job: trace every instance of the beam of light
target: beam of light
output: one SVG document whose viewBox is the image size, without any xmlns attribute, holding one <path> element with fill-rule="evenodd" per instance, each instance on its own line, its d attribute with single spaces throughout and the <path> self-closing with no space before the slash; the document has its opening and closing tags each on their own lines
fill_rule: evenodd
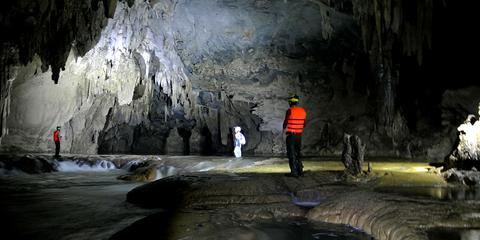
<svg viewBox="0 0 480 240">
<path fill-rule="evenodd" d="M 412 169 L 416 172 L 427 172 L 428 170 L 424 167 L 415 167 Z"/>
<path fill-rule="evenodd" d="M 391 172 L 414 173 L 426 173 L 430 167 L 427 163 L 417 162 L 385 162 L 377 161 L 375 162 L 371 162 L 372 167 L 374 172 Z M 251 166 L 247 168 L 239 168 L 231 171 L 239 172 L 264 173 L 285 173 L 290 172 L 287 158 L 284 160 L 279 160 L 272 164 L 259 165 Z M 344 169 L 343 163 L 340 161 L 303 161 L 304 171 L 318 172 L 323 171 L 343 171 Z M 363 170 L 366 171 L 368 167 L 367 164 L 369 163 L 364 163 Z"/>
</svg>

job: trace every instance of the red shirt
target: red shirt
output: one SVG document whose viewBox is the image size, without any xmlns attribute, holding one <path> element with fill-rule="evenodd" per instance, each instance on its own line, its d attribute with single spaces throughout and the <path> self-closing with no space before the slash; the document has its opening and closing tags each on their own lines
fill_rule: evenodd
<svg viewBox="0 0 480 240">
<path fill-rule="evenodd" d="M 57 131 L 54 131 L 53 137 L 55 142 L 60 142 L 60 136 L 59 135 L 60 131 L 59 130 L 55 130 Z"/>
</svg>

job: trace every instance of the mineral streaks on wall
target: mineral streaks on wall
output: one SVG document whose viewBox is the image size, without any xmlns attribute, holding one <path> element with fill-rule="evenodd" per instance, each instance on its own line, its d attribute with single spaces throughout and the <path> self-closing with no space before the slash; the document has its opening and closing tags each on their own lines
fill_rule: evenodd
<svg viewBox="0 0 480 240">
<path fill-rule="evenodd" d="M 72 45 L 78 55 L 82 55 L 92 48 L 100 37 L 100 32 L 107 22 L 105 17 L 113 17 L 117 0 L 104 0 L 103 2 L 86 0 L 75 1 L 29 0 L 19 0 L 3 2 L 0 12 L 1 25 L 0 48 L 1 63 L 0 76 L 0 106 L 2 110 L 1 122 L 2 130 L 0 136 L 0 141 L 8 131 L 7 120 L 11 101 L 10 96 L 11 83 L 16 77 L 16 71 L 19 65 L 27 64 L 34 60 L 34 56 L 38 55 L 42 63 L 40 71 L 45 72 L 50 68 L 50 77 L 56 83 L 58 82 L 60 71 L 64 69 Z"/>
<path fill-rule="evenodd" d="M 182 120 L 189 119 L 192 113 L 192 104 L 191 85 L 188 78 L 183 71 L 183 65 L 174 51 L 173 44 L 168 28 L 170 19 L 163 13 L 172 6 L 165 4 L 158 4 L 152 7 L 149 3 L 135 4 L 131 9 L 124 5 L 119 6 L 120 10 L 116 13 L 115 17 L 105 30 L 105 36 L 95 49 L 99 49 L 99 54 L 104 54 L 107 62 L 105 71 L 106 79 L 111 84 L 112 94 L 117 94 L 109 114 L 105 118 L 105 124 L 99 134 L 98 143 L 98 152 L 103 153 L 166 153 L 167 139 L 171 130 L 175 127 L 178 119 Z M 178 115 L 179 111 L 184 114 Z M 175 109 L 177 115 L 173 114 Z"/>
<path fill-rule="evenodd" d="M 56 125 L 62 125 L 65 138 L 62 147 L 63 151 L 96 153 L 98 146 L 104 146 L 108 136 L 107 132 L 120 133 L 113 138 L 121 142 L 128 142 L 118 151 L 131 153 L 133 144 L 133 133 L 137 126 L 148 125 L 158 121 L 155 117 L 160 111 L 165 116 L 170 116 L 171 108 L 180 104 L 188 105 L 188 92 L 190 88 L 188 81 L 182 70 L 182 63 L 178 60 L 164 29 L 151 28 L 148 26 L 169 26 L 162 19 L 158 9 L 154 9 L 147 3 L 136 4 L 130 10 L 124 3 L 119 3 L 114 17 L 103 31 L 97 45 L 81 57 L 72 51 L 65 67 L 59 77 L 62 82 L 56 85 L 47 81 L 51 75 L 51 69 L 44 73 L 39 68 L 44 65 L 40 58 L 20 68 L 20 73 L 13 82 L 15 100 L 13 103 L 14 115 L 9 117 L 12 133 L 1 147 L 5 150 L 14 150 L 22 145 L 28 151 L 44 151 L 51 149 L 50 132 Z M 159 100 L 170 107 L 158 109 L 158 104 L 152 104 L 155 98 L 163 98 Z M 125 129 L 128 139 L 123 139 L 120 129 Z M 38 114 L 45 117 L 39 119 Z M 53 101 L 55 104 L 46 104 Z M 32 123 L 24 121 L 37 121 Z M 162 118 L 161 122 L 168 118 Z"/>
<path fill-rule="evenodd" d="M 64 71 L 60 72 L 58 86 L 48 82 L 53 69 L 42 73 L 41 67 L 49 63 L 41 57 L 21 69 L 29 74 L 22 74 L 13 81 L 15 114 L 9 118 L 12 133 L 1 147 L 5 150 L 47 151 L 52 148 L 50 132 L 56 125 L 62 125 L 65 136 L 63 149 L 70 152 L 107 153 L 164 153 L 178 150 L 209 153 L 230 151 L 232 127 L 238 125 L 244 129 L 248 140 L 245 149 L 263 153 L 282 153 L 281 126 L 286 107 L 285 97 L 291 92 L 297 92 L 305 102 L 324 103 L 319 109 L 327 108 L 324 95 L 333 92 L 330 85 L 338 76 L 329 73 L 328 67 L 344 55 L 322 60 L 320 52 L 328 47 L 330 37 L 352 22 L 348 16 L 309 1 L 289 2 L 257 2 L 177 1 L 155 3 L 139 2 L 133 4 L 117 3 L 114 18 L 109 20 L 95 46 L 87 52 L 83 41 L 74 41 L 75 48 L 70 52 Z M 330 116 L 312 107 L 310 112 L 312 119 Z M 49 109 L 41 103 L 45 101 L 56 102 Z M 34 80 L 39 86 L 37 94 L 31 87 Z M 305 142 L 308 146 L 316 140 L 307 137 Z M 190 143 L 191 149 L 175 147 Z M 44 118 L 33 117 L 41 111 Z M 31 119 L 36 123 L 26 123 L 24 119 Z M 34 108 L 21 108 L 23 103 Z"/>
<path fill-rule="evenodd" d="M 417 55 L 418 63 L 421 64 L 425 47 L 430 48 L 432 43 L 433 0 L 410 1 L 396 0 L 389 0 L 385 1 L 379 0 L 370 0 L 366 1 L 358 0 L 352 0 L 353 12 L 355 18 L 361 27 L 362 35 L 365 51 L 369 51 L 378 48 L 379 53 L 391 54 L 393 41 L 392 37 L 398 37 L 404 54 L 409 55 Z"/>
</svg>

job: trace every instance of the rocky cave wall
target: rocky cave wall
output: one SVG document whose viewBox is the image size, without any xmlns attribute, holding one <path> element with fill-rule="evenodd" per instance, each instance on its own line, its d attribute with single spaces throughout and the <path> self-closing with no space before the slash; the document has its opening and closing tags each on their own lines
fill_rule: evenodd
<svg viewBox="0 0 480 240">
<path fill-rule="evenodd" d="M 279 1 L 77 1 L 62 5 L 64 13 L 55 15 L 60 1 L 38 1 L 31 4 L 12 4 L 20 14 L 2 13 L 2 28 L 11 28 L 14 16 L 27 24 L 32 20 L 37 31 L 12 34 L 26 40 L 17 44 L 15 38 L 2 39 L 2 134 L 1 151 L 26 152 L 46 152 L 54 148 L 51 136 L 56 125 L 63 126 L 63 151 L 74 153 L 135 153 L 139 154 L 192 153 L 210 154 L 231 152 L 231 126 L 241 126 L 247 139 L 244 151 L 251 154 L 279 154 L 285 151 L 281 130 L 284 113 L 288 106 L 285 100 L 289 93 L 297 93 L 309 115 L 303 141 L 303 152 L 308 155 L 323 155 L 340 154 L 343 132 L 352 132 L 364 138 L 368 154 L 413 157 L 427 155 L 434 158 L 445 156 L 457 124 L 457 113 L 473 110 L 479 89 L 475 87 L 436 90 L 436 94 L 444 97 L 429 105 L 440 112 L 436 121 L 443 122 L 434 131 L 417 127 L 425 122 L 423 117 L 407 112 L 412 103 L 424 102 L 420 97 L 426 90 L 418 90 L 413 100 L 398 101 L 412 85 L 404 76 L 415 75 L 429 56 L 431 38 L 428 25 L 433 21 L 429 13 L 431 1 L 422 1 L 418 8 L 418 21 L 409 22 L 402 19 L 413 11 L 395 0 L 384 6 L 372 1 Z M 397 38 L 405 32 L 420 31 L 419 37 Z M 55 31 L 52 38 L 37 29 L 61 29 L 66 31 Z M 52 27 L 53 19 L 62 19 L 61 25 Z"/>
<path fill-rule="evenodd" d="M 177 106 L 186 104 L 187 109 L 192 109 L 183 93 L 190 90 L 183 74 L 183 65 L 175 54 L 169 33 L 167 18 L 157 15 L 163 12 L 168 12 L 169 5 L 157 4 L 158 9 L 153 10 L 150 4 L 140 2 L 131 8 L 125 3 L 120 2 L 115 9 L 115 19 L 110 19 L 102 31 L 101 36 L 95 46 L 84 54 L 80 54 L 75 46 L 70 50 L 64 69 L 59 76 L 57 85 L 51 79 L 55 79 L 52 70 L 42 71 L 43 60 L 35 55 L 32 61 L 18 69 L 11 92 L 10 114 L 7 118 L 9 134 L 4 137 L 2 147 L 8 151 L 51 151 L 52 146 L 50 138 L 55 125 L 62 126 L 64 139 L 62 147 L 64 152 L 84 153 L 165 153 L 166 138 L 174 124 L 173 111 Z M 171 139 L 172 145 L 176 147 L 179 143 Z M 181 121 L 185 114 L 177 116 Z M 149 26 L 160 26 L 153 29 Z"/>
</svg>

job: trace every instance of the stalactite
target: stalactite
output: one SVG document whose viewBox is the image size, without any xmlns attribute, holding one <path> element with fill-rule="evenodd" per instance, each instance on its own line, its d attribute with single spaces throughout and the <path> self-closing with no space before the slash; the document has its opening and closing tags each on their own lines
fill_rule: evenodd
<svg viewBox="0 0 480 240">
<path fill-rule="evenodd" d="M 330 14 L 332 14 L 328 12 L 332 10 L 329 8 L 321 8 L 320 13 L 321 13 L 322 25 L 322 35 L 323 39 L 330 39 L 334 31 L 333 27 L 330 20 Z"/>
<path fill-rule="evenodd" d="M 397 59 L 393 59 L 394 53 L 399 46 L 404 55 L 417 57 L 418 64 L 422 64 L 424 46 L 431 47 L 432 22 L 433 0 L 427 0 L 413 1 L 401 0 L 352 0 L 353 12 L 354 17 L 359 25 L 363 40 L 364 49 L 370 56 L 370 63 L 372 71 L 376 78 L 378 99 L 377 104 L 378 121 L 381 127 L 385 128 L 386 133 L 394 139 L 402 134 L 394 129 L 403 128 L 403 124 L 399 122 L 398 113 L 399 109 L 394 100 L 397 94 L 397 89 L 399 78 Z"/>
<path fill-rule="evenodd" d="M 333 26 L 332 26 L 330 17 L 331 15 L 330 11 L 331 11 L 335 10 L 329 6 L 331 6 L 331 4 L 329 0 L 326 4 L 320 0 L 310 0 L 319 6 L 321 19 L 322 31 L 322 38 L 326 40 L 330 39 L 334 32 Z"/>
<path fill-rule="evenodd" d="M 400 0 L 352 0 L 354 17 L 361 27 L 362 34 L 365 48 L 367 51 L 377 47 L 379 48 L 379 52 L 383 52 L 387 35 L 391 33 L 400 40 L 403 49 L 403 53 L 407 55 L 416 55 L 420 65 L 422 63 L 424 43 L 429 48 L 431 47 L 432 31 L 433 5 L 433 0 L 408 1 Z M 376 38 L 378 46 L 372 46 L 373 43 L 372 38 Z M 374 24 L 375 28 L 370 27 Z"/>
<path fill-rule="evenodd" d="M 10 89 L 11 82 L 15 77 L 10 74 L 18 66 L 30 62 L 36 54 L 42 59 L 42 70 L 47 71 L 51 66 L 52 80 L 57 84 L 60 71 L 64 69 L 70 51 L 73 45 L 79 54 L 83 54 L 93 47 L 106 23 L 105 19 L 113 17 L 118 0 L 103 0 L 103 5 L 97 1 L 86 0 L 80 1 L 38 1 L 6 1 L 2 6 L 0 13 L 2 23 L 0 27 L 2 34 L 0 38 L 0 56 L 2 66 L 0 70 L 0 107 L 2 111 L 1 129 L 0 138 L 6 134 L 6 123 L 5 119 L 8 114 Z"/>
<path fill-rule="evenodd" d="M 1 65 L 0 74 L 0 128 L 0 145 L 3 137 L 8 133 L 7 122 L 7 118 L 10 112 L 10 103 L 12 82 L 17 74 L 17 67 L 11 66 L 11 61 L 18 56 L 18 51 L 14 48 L 2 48 L 0 51 L 0 67 Z"/>
</svg>

